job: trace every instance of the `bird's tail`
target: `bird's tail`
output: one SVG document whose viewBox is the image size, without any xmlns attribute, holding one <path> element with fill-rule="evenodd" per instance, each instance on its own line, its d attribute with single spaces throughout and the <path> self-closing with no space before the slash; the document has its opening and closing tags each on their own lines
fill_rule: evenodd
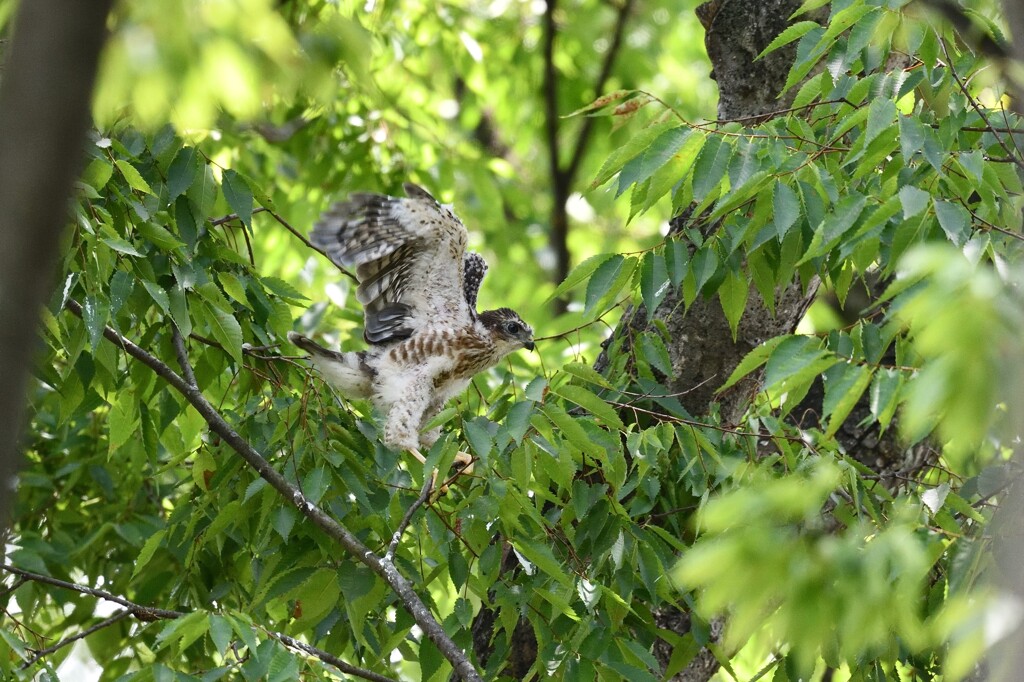
<svg viewBox="0 0 1024 682">
<path fill-rule="evenodd" d="M 326 380 L 348 398 L 367 398 L 371 396 L 372 373 L 365 360 L 365 352 L 336 352 L 323 347 L 306 337 L 294 332 L 288 332 L 288 340 L 310 355 L 310 361 Z"/>
</svg>

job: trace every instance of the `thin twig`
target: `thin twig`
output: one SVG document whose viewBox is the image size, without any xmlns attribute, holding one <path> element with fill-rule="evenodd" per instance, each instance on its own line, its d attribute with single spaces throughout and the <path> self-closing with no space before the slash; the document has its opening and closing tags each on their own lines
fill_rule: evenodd
<svg viewBox="0 0 1024 682">
<path fill-rule="evenodd" d="M 959 88 L 975 111 L 981 118 L 997 142 L 1003 149 L 1016 166 L 1024 170 L 1024 161 L 1021 160 L 1006 143 L 1005 140 L 996 133 L 994 128 L 978 102 L 970 93 L 967 87 L 958 74 L 954 67 L 949 53 L 944 40 L 939 39 L 939 43 L 946 58 L 946 63 L 949 70 Z"/>
<path fill-rule="evenodd" d="M 331 654 L 287 635 L 274 631 L 262 630 L 269 636 L 292 648 L 297 649 L 337 668 L 344 673 L 375 682 L 397 682 L 395 679 L 364 669 L 351 665 Z"/>
<path fill-rule="evenodd" d="M 434 476 L 425 476 L 426 480 L 419 496 L 415 502 L 407 509 L 400 523 L 393 534 L 389 547 L 383 558 L 383 561 L 392 562 L 399 543 L 413 516 L 417 509 L 425 503 L 429 497 L 433 489 Z"/>
<path fill-rule="evenodd" d="M 273 210 L 266 208 L 266 212 L 270 214 L 273 218 L 307 246 L 309 248 L 321 254 L 333 264 L 345 275 L 354 281 L 358 281 L 354 274 L 343 268 L 333 261 L 327 253 L 312 243 L 303 235 Z"/>
<path fill-rule="evenodd" d="M 177 618 L 186 615 L 182 612 L 145 606 L 132 602 L 102 590 L 72 583 L 48 576 L 31 572 L 6 564 L 0 564 L 0 569 L 12 574 L 20 576 L 26 579 L 85 594 L 118 604 L 124 607 L 135 616 L 146 621 Z"/>
<path fill-rule="evenodd" d="M 105 627 L 129 614 L 146 622 L 175 619 L 189 615 L 181 611 L 154 608 L 135 603 L 105 591 L 53 578 L 48 576 L 27 571 L 5 564 L 0 564 L 0 569 L 28 580 L 47 584 L 119 604 L 125 607 L 124 611 L 71 638 L 67 639 L 48 649 L 37 652 L 36 657 L 28 665 L 34 663 L 40 658 L 75 640 L 87 636 L 101 627 Z M 330 653 L 280 633 L 260 627 L 260 630 L 287 646 L 300 650 L 338 668 L 342 672 L 376 682 L 395 682 L 393 679 L 346 663 Z"/>
<path fill-rule="evenodd" d="M 33 657 L 22 663 L 21 668 L 26 669 L 30 667 L 46 656 L 76 641 L 84 638 L 125 618 L 132 613 L 128 610 L 122 610 L 103 620 L 89 628 L 75 635 L 66 638 L 47 648 L 36 651 Z"/>
<path fill-rule="evenodd" d="M 481 678 L 464 652 L 450 637 L 413 588 L 411 583 L 390 563 L 383 561 L 345 527 L 315 504 L 311 502 L 279 472 L 245 439 L 232 428 L 219 412 L 209 402 L 198 388 L 192 386 L 166 364 L 110 327 L 105 325 L 103 332 L 104 337 L 150 368 L 188 401 L 205 419 L 211 431 L 215 433 L 286 500 L 318 528 L 378 575 L 389 585 L 416 623 L 452 665 L 456 674 L 470 682 L 481 682 Z M 69 298 L 65 306 L 76 316 L 82 317 L 81 304 Z"/>
</svg>

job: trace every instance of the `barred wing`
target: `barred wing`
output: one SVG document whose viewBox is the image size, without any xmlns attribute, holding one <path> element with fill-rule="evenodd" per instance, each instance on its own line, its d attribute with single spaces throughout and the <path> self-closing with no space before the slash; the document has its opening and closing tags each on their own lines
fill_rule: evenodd
<svg viewBox="0 0 1024 682">
<path fill-rule="evenodd" d="M 407 198 L 361 193 L 352 194 L 347 201 L 337 203 L 322 215 L 311 235 L 312 242 L 325 251 L 336 265 L 355 269 L 358 281 L 357 298 L 364 307 L 365 339 L 371 343 L 385 343 L 406 338 L 428 325 L 461 327 L 471 323 L 475 315 L 468 301 L 465 286 L 466 230 L 457 217 L 419 186 L 406 183 Z M 473 283 L 479 287 L 479 277 Z"/>
</svg>

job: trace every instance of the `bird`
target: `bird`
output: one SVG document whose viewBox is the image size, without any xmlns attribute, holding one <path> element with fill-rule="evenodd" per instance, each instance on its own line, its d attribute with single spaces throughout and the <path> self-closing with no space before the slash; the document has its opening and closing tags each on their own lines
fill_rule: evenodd
<svg viewBox="0 0 1024 682">
<path fill-rule="evenodd" d="M 464 391 L 474 375 L 493 366 L 513 351 L 534 349 L 533 329 L 514 310 L 505 307 L 477 312 L 477 297 L 488 266 L 482 255 L 467 250 L 468 231 L 449 206 L 440 204 L 428 191 L 413 183 L 404 183 L 406 198 L 357 192 L 323 212 L 310 234 L 310 242 L 346 271 L 354 268 L 358 286 L 355 297 L 363 306 L 365 350 L 344 352 L 332 351 L 293 331 L 288 334 L 289 341 L 308 354 L 312 366 L 346 398 L 369 399 L 384 417 L 383 443 L 393 450 L 405 450 L 422 463 L 426 461 L 420 449 L 428 449 L 440 438 L 440 427 L 423 430 L 448 401 Z M 472 456 L 460 451 L 455 458 L 462 474 L 472 471 Z"/>
</svg>

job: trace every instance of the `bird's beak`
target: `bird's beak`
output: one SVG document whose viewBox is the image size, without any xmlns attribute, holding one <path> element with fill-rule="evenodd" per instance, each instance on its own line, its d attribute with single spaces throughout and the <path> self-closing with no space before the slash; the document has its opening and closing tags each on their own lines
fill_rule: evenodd
<svg viewBox="0 0 1024 682">
<path fill-rule="evenodd" d="M 535 349 L 535 343 L 531 340 L 529 341 L 525 341 L 524 343 L 524 347 L 530 351 L 534 351 Z"/>
</svg>

